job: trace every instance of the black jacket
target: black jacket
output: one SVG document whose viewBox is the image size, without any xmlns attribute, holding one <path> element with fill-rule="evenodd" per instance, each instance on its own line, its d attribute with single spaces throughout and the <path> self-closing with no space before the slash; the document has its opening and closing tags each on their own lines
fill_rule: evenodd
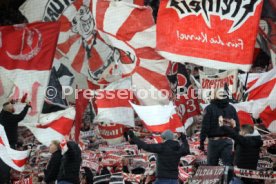
<svg viewBox="0 0 276 184">
<path fill-rule="evenodd" d="M 5 130 L 10 146 L 13 147 L 17 144 L 18 136 L 18 123 L 24 119 L 28 111 L 29 106 L 27 104 L 20 114 L 14 114 L 10 112 L 3 110 L 1 111 L 0 116 L 0 122 L 3 126 Z"/>
<path fill-rule="evenodd" d="M 79 175 L 82 158 L 81 160 L 81 151 L 77 143 L 76 143 L 72 141 L 69 141 L 67 142 L 68 150 L 63 156 L 61 160 L 61 165 L 58 176 L 57 180 L 60 181 L 65 181 L 70 182 L 74 184 L 78 184 L 80 183 L 79 179 Z"/>
<path fill-rule="evenodd" d="M 206 107 L 205 110 L 203 118 L 201 131 L 200 138 L 200 142 L 202 146 L 206 138 L 207 137 L 211 138 L 212 137 L 221 137 L 226 136 L 226 133 L 221 129 L 220 129 L 218 120 L 219 116 L 223 116 L 225 118 L 230 119 L 234 119 L 236 122 L 236 126 L 235 131 L 238 133 L 240 129 L 239 119 L 238 118 L 237 113 L 235 109 L 232 105 L 229 104 L 228 99 L 225 99 L 221 100 L 215 100 L 211 101 L 211 104 Z"/>
<path fill-rule="evenodd" d="M 261 138 L 261 136 L 257 135 L 256 136 L 252 135 L 248 136 L 242 136 L 238 134 L 232 129 L 228 127 L 223 126 L 222 128 L 229 136 L 230 137 L 235 140 L 236 147 L 235 154 L 235 166 L 236 164 L 238 168 L 256 170 L 257 168 L 257 164 L 258 162 L 260 149 L 263 144 L 263 142 Z"/>
<path fill-rule="evenodd" d="M 180 157 L 187 155 L 190 151 L 189 150 L 189 146 L 185 135 L 182 139 L 183 143 L 180 147 L 180 144 L 176 141 L 172 140 L 168 140 L 163 143 L 157 144 L 147 144 L 135 136 L 131 137 L 131 138 L 133 142 L 146 151 L 154 153 L 157 153 L 157 165 L 156 174 L 157 178 L 161 178 L 176 179 L 178 178 L 178 167 L 180 159 Z"/>
<path fill-rule="evenodd" d="M 57 151 L 53 153 L 46 169 L 47 170 L 44 170 L 44 180 L 46 183 L 50 183 L 53 182 L 57 180 L 58 173 L 60 168 L 62 155 L 61 156 L 61 152 L 62 151 L 58 150 Z"/>
</svg>

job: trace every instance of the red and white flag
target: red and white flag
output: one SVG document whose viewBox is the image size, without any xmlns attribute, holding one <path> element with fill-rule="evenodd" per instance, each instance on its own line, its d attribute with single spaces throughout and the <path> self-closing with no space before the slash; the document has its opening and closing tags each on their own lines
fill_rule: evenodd
<svg viewBox="0 0 276 184">
<path fill-rule="evenodd" d="M 144 124 L 149 131 L 154 132 L 162 132 L 169 129 L 170 130 L 174 132 L 180 131 L 180 132 L 184 130 L 183 125 L 175 109 L 175 107 L 171 101 L 168 105 L 164 105 L 144 106 L 136 105 L 130 102 L 132 106 L 140 118 L 144 123 Z"/>
<path fill-rule="evenodd" d="M 246 83 L 246 89 L 250 89 L 263 74 L 264 73 L 250 73 L 246 74 L 239 74 L 238 77 L 242 84 L 245 85 Z"/>
<path fill-rule="evenodd" d="M 97 115 L 94 121 L 98 122 L 115 123 L 121 124 L 129 126 L 134 127 L 134 112 L 129 102 L 131 100 L 133 100 L 133 94 L 130 90 L 131 86 L 131 79 L 127 78 L 116 82 L 114 82 L 108 85 L 104 90 L 98 91 L 96 92 L 98 93 L 96 97 L 96 103 L 98 110 Z"/>
<path fill-rule="evenodd" d="M 273 91 L 275 91 L 276 89 L 276 68 L 274 68 L 268 72 L 262 74 L 256 82 L 252 85 L 250 89 L 248 89 L 246 93 L 248 93 L 248 100 L 256 100 L 264 98 L 269 98 L 269 96 L 273 95 Z M 276 100 L 274 99 L 270 98 L 272 99 L 270 100 Z"/>
<path fill-rule="evenodd" d="M 162 56 L 170 60 L 178 62 L 188 62 L 212 68 L 223 69 L 240 69 L 246 71 L 250 69 L 252 63 L 254 46 L 255 46 L 263 0 L 245 1 L 238 2 L 234 1 L 229 2 L 227 1 L 211 1 L 207 2 L 202 0 L 198 1 L 184 0 L 186 1 L 168 0 L 163 0 L 160 4 L 157 22 L 157 49 Z"/>
<path fill-rule="evenodd" d="M 135 96 L 141 105 L 164 105 L 169 103 L 169 98 L 171 95 L 171 90 L 168 79 L 167 80 L 166 72 L 170 62 L 164 59 L 160 59 L 160 60 L 153 61 L 149 60 L 141 60 L 140 65 L 136 67 L 135 72 L 132 76 L 132 84 L 133 92 Z"/>
<path fill-rule="evenodd" d="M 254 124 L 254 122 L 251 116 L 248 112 L 242 111 L 237 111 L 238 116 L 239 120 L 240 127 L 241 126 L 245 124 L 255 125 Z"/>
<path fill-rule="evenodd" d="M 132 84 L 135 89 L 134 93 L 141 104 L 148 105 L 168 104 L 168 94 L 170 90 L 169 84 L 166 78 L 166 72 L 169 62 L 156 53 L 155 49 L 156 47 L 156 27 L 152 15 L 152 11 L 150 7 L 143 7 L 123 2 L 105 1 L 98 0 L 93 2 L 93 7 L 97 7 L 93 11 L 96 21 L 96 27 L 100 35 L 107 44 L 113 46 L 122 50 L 130 55 L 132 59 L 132 62 L 123 62 L 122 60 L 118 62 L 118 70 L 125 76 L 132 75 Z M 151 96 L 140 98 L 139 91 L 145 91 L 149 92 L 150 89 L 154 96 L 155 95 L 155 99 Z"/>
<path fill-rule="evenodd" d="M 47 87 L 51 69 L 58 36 L 59 23 L 34 23 L 30 24 L 19 24 L 17 25 L 0 27 L 1 38 L 0 39 L 2 43 L 0 53 L 0 70 L 1 76 L 7 76 L 5 77 L 1 77 L 2 82 L 7 79 L 13 83 L 13 88 L 9 98 L 12 99 L 21 99 L 26 94 L 28 94 L 27 100 L 32 102 L 32 108 L 25 119 L 20 123 L 33 123 L 37 122 L 38 116 L 42 109 L 45 93 Z M 5 88 L 4 90 L 10 91 L 11 89 Z"/>
<path fill-rule="evenodd" d="M 263 123 L 267 129 L 274 133 L 276 133 L 276 108 L 274 109 L 273 109 L 269 106 L 267 106 L 264 111 L 260 113 L 260 116 L 259 116 Z"/>
<path fill-rule="evenodd" d="M 75 116 L 76 113 L 75 108 L 71 107 L 70 108 L 63 110 L 47 114 L 41 114 L 39 120 L 39 124 L 35 125 L 27 125 L 27 126 L 37 139 L 38 141 L 47 146 L 51 145 L 51 141 L 56 140 L 61 141 L 63 140 L 65 136 L 69 135 L 74 122 Z"/>
<path fill-rule="evenodd" d="M 31 150 L 23 151 L 18 151 L 11 148 L 10 147 L 4 128 L 1 124 L 0 126 L 0 159 L 9 166 L 14 169 L 21 172 L 22 171 L 24 170 L 25 165 L 27 162 L 29 157 L 30 151 Z"/>
<path fill-rule="evenodd" d="M 55 55 L 55 63 L 62 63 L 68 66 L 69 69 L 82 74 L 94 83 L 106 83 L 111 82 L 121 77 L 113 72 L 112 74 L 111 70 L 114 66 L 115 61 L 121 58 L 120 54 L 118 54 L 117 49 L 111 47 L 104 43 L 100 37 L 96 34 L 94 18 L 92 14 L 93 7 L 92 0 L 62 1 L 48 0 L 44 0 L 38 3 L 34 0 L 28 0 L 19 8 L 23 15 L 27 18 L 29 22 L 39 21 L 43 21 L 47 22 L 52 21 L 59 21 L 61 25 L 59 32 L 60 32 Z"/>
</svg>

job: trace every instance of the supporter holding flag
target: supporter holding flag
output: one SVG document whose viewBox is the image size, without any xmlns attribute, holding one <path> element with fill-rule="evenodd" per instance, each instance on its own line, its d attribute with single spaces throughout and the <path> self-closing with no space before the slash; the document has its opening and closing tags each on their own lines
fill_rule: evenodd
<svg viewBox="0 0 276 184">
<path fill-rule="evenodd" d="M 149 152 L 156 153 L 157 155 L 157 166 L 156 175 L 157 179 L 155 183 L 156 184 L 177 184 L 178 182 L 178 167 L 180 160 L 181 157 L 186 155 L 189 154 L 189 147 L 188 143 L 186 139 L 186 135 L 182 134 L 181 135 L 181 139 L 183 143 L 180 147 L 178 142 L 174 140 L 174 134 L 169 130 L 165 130 L 161 135 L 161 136 L 164 141 L 163 143 L 155 144 L 146 144 L 146 143 L 142 141 L 134 135 L 133 131 L 128 132 L 129 136 L 134 143 L 138 145 L 139 148 L 144 149 L 144 150 Z"/>
<path fill-rule="evenodd" d="M 3 125 L 5 131 L 11 148 L 14 149 L 15 149 L 17 143 L 18 137 L 18 123 L 24 119 L 27 113 L 29 108 L 31 107 L 29 103 L 27 103 L 25 107 L 20 114 L 14 114 L 15 110 L 14 111 L 13 101 L 9 101 L 3 104 L 3 108 L 0 114 L 0 124 Z M 1 170 L 0 169 L 2 176 L 0 176 L 5 178 L 3 179 L 0 178 L 1 181 L 9 181 L 10 179 L 10 167 L 5 164 L 2 160 L 0 160 L 0 164 Z"/>
<path fill-rule="evenodd" d="M 29 108 L 31 107 L 30 103 L 27 103 L 24 109 L 18 114 L 14 114 L 15 110 L 13 104 L 15 103 L 12 101 L 10 101 L 3 104 L 3 108 L 0 114 L 0 124 L 2 124 L 4 128 L 7 135 L 8 140 L 11 148 L 15 149 L 17 143 L 18 135 L 18 123 L 24 119 L 27 113 Z"/>
<path fill-rule="evenodd" d="M 62 158 L 60 145 L 59 141 L 53 140 L 49 147 L 49 151 L 52 155 L 49 162 L 48 163 L 47 167 L 44 171 L 44 181 L 48 184 L 54 184 L 57 179 L 57 177 L 59 170 L 61 162 L 61 158 Z"/>
</svg>

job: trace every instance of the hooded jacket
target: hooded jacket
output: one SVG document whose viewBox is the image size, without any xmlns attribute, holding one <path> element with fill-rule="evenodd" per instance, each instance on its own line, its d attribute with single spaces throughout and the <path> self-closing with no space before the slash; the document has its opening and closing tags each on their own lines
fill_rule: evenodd
<svg viewBox="0 0 276 184">
<path fill-rule="evenodd" d="M 26 105 L 24 109 L 18 114 L 14 114 L 10 112 L 3 110 L 1 111 L 0 116 L 0 124 L 2 124 L 5 130 L 9 143 L 13 149 L 16 144 L 17 144 L 18 136 L 18 123 L 24 119 L 27 113 L 30 106 L 28 105 Z"/>
<path fill-rule="evenodd" d="M 226 133 L 227 131 L 228 136 L 235 140 L 236 146 L 235 157 L 234 161 L 238 168 L 256 170 L 259 157 L 260 150 L 263 144 L 263 142 L 260 135 L 255 132 L 252 134 L 248 134 L 244 136 L 237 134 L 234 130 L 229 127 L 223 126 L 222 128 Z"/>
<path fill-rule="evenodd" d="M 49 162 L 47 166 L 46 170 L 44 170 L 44 180 L 46 183 L 50 183 L 56 181 L 60 166 L 62 156 L 61 154 L 61 150 L 57 150 L 57 151 L 53 153 Z"/>
<path fill-rule="evenodd" d="M 59 172 L 57 179 L 59 181 L 66 181 L 74 184 L 78 184 L 80 183 L 79 179 L 79 175 L 82 158 L 81 160 L 81 151 L 77 143 L 76 143 L 72 141 L 69 141 L 67 142 L 68 150 L 63 156 L 61 160 L 61 164 Z"/>
<path fill-rule="evenodd" d="M 236 122 L 236 126 L 235 130 L 237 134 L 240 130 L 240 126 L 238 117 L 237 113 L 235 109 L 232 105 L 229 104 L 229 100 L 227 99 L 221 99 L 223 100 L 215 99 L 217 100 L 212 100 L 210 105 L 208 105 L 205 109 L 203 118 L 201 131 L 200 138 L 200 143 L 203 144 L 207 136 L 208 137 L 210 138 L 215 137 L 220 137 L 227 136 L 227 134 L 221 129 L 220 129 L 218 120 L 219 120 L 220 115 L 221 116 L 228 119 L 234 119 Z"/>
<path fill-rule="evenodd" d="M 168 140 L 163 143 L 157 144 L 146 144 L 146 143 L 142 141 L 134 135 L 131 138 L 134 143 L 138 145 L 138 147 L 143 149 L 148 152 L 157 153 L 157 162 L 156 176 L 157 178 L 176 179 L 178 178 L 178 167 L 180 160 L 181 157 L 186 155 L 189 154 L 189 146 L 185 136 L 182 137 L 182 141 L 183 143 L 180 147 L 180 144 L 176 141 L 172 140 Z"/>
</svg>

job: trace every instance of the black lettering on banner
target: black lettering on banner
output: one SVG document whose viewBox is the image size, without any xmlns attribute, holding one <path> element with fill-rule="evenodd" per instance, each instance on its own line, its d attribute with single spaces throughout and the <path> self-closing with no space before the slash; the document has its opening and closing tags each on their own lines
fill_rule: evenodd
<svg viewBox="0 0 276 184">
<path fill-rule="evenodd" d="M 44 21 L 55 21 L 59 19 L 59 18 L 67 7 L 71 5 L 74 1 L 75 0 L 49 0 L 47 4 L 46 5 L 43 18 Z"/>
<path fill-rule="evenodd" d="M 250 17 L 254 15 L 254 11 L 258 5 L 263 1 L 261 0 L 250 0 L 246 1 L 242 0 L 170 0 L 168 6 L 176 10 L 180 18 L 183 18 L 187 16 L 194 15 L 198 16 L 200 14 L 202 15 L 207 25 L 210 27 L 210 15 L 219 15 L 222 19 L 226 19 L 234 21 L 231 28 L 229 32 L 233 32 L 243 25 Z"/>
</svg>

